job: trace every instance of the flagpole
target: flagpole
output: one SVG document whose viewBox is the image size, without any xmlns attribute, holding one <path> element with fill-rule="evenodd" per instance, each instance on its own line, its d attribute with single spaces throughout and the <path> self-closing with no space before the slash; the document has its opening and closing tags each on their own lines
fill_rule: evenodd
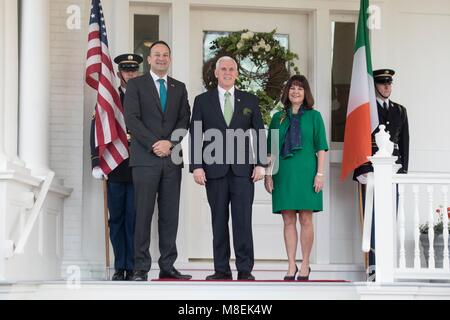
<svg viewBox="0 0 450 320">
<path fill-rule="evenodd" d="M 107 185 L 107 181 L 105 178 L 103 181 L 103 189 L 104 209 L 104 213 L 105 235 L 105 260 L 106 276 L 106 280 L 109 281 L 110 279 L 110 244 L 109 246 L 110 238 L 109 220 L 108 215 L 108 206 Z"/>
<path fill-rule="evenodd" d="M 363 185 L 362 184 L 358 182 L 357 184 L 358 186 L 358 193 L 359 207 L 358 205 L 360 221 L 361 230 L 361 234 L 363 234 L 364 222 L 364 215 L 363 200 L 362 189 Z M 363 253 L 365 268 L 365 272 L 367 272 L 368 268 L 368 253 L 364 252 Z"/>
</svg>

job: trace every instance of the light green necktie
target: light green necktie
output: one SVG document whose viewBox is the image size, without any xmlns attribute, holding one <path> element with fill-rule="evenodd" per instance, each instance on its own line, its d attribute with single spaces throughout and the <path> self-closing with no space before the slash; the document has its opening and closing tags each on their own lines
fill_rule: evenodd
<svg viewBox="0 0 450 320">
<path fill-rule="evenodd" d="M 233 109 L 231 99 L 231 94 L 228 92 L 225 93 L 224 112 L 224 117 L 226 122 L 228 126 L 230 125 L 233 114 Z"/>
</svg>

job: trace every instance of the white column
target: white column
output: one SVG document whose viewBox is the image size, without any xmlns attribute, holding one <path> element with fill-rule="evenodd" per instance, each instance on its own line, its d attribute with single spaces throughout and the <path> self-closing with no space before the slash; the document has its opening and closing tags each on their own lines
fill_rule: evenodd
<svg viewBox="0 0 450 320">
<path fill-rule="evenodd" d="M 19 46 L 18 42 L 19 38 L 18 32 L 19 28 L 18 21 L 18 0 L 8 0 L 4 1 L 5 5 L 4 11 L 6 13 L 2 20 L 5 24 L 5 36 L 4 40 L 5 46 L 4 60 L 5 62 L 3 75 L 8 78 L 4 85 L 5 113 L 3 118 L 4 120 L 4 147 L 9 160 L 16 165 L 14 169 L 18 169 L 17 166 L 23 168 L 24 164 L 18 157 L 18 111 L 19 107 L 18 103 L 19 85 L 18 81 L 19 77 Z"/>
<path fill-rule="evenodd" d="M 374 205 L 375 211 L 375 239 L 376 261 L 376 283 L 388 283 L 393 282 L 393 274 L 395 263 L 395 251 L 394 247 L 396 243 L 394 231 L 395 229 L 395 216 L 393 208 L 393 188 L 392 179 L 396 157 L 388 156 L 375 156 L 369 158 L 373 165 L 374 169 L 374 185 L 375 201 Z"/>
<path fill-rule="evenodd" d="M 174 2 L 173 0 L 171 14 L 171 33 L 173 57 L 172 58 L 172 63 L 173 77 L 187 84 L 189 81 L 189 52 L 191 35 L 190 34 L 190 8 L 187 0 L 179 0 Z"/>
<path fill-rule="evenodd" d="M 5 68 L 6 63 L 5 59 L 6 43 L 5 37 L 6 31 L 5 17 L 6 13 L 6 1 L 1 1 L 0 4 L 0 169 L 6 166 L 5 140 L 5 127 L 4 129 L 5 121 L 5 107 L 6 103 L 5 94 L 6 77 Z"/>
<path fill-rule="evenodd" d="M 172 71 L 173 77 L 185 83 L 188 85 L 189 79 L 189 67 L 190 37 L 190 8 L 187 0 L 172 1 L 171 16 L 171 21 L 172 57 Z M 177 243 L 179 255 L 178 262 L 188 262 L 189 254 L 189 210 L 187 194 L 191 178 L 186 165 L 183 174 L 181 189 L 180 210 L 179 228 L 178 232 Z M 187 139 L 184 139 L 182 146 L 183 146 L 185 157 L 188 153 Z M 192 102 L 192 97 L 189 98 Z"/>
<path fill-rule="evenodd" d="M 124 1 L 114 1 L 114 7 L 113 20 L 108 24 L 113 27 L 114 33 L 111 33 L 111 40 L 113 47 L 110 47 L 110 51 L 113 60 L 117 55 L 124 53 L 133 52 L 133 47 L 130 47 L 130 32 L 129 28 L 130 24 L 130 5 L 129 0 Z"/>
<path fill-rule="evenodd" d="M 5 37 L 5 25 L 6 5 L 7 0 L 0 1 L 0 171 L 5 170 L 6 166 L 6 157 L 4 145 L 5 135 L 4 125 L 5 115 L 5 81 L 5 50 L 6 46 Z M 5 195 L 4 188 L 0 183 L 0 281 L 5 281 L 5 276 L 4 272 L 5 268 L 5 258 L 4 249 L 6 232 L 5 231 L 5 220 L 6 208 L 4 199 Z"/>
<path fill-rule="evenodd" d="M 20 156 L 35 175 L 45 175 L 49 168 L 49 107 L 50 57 L 49 0 L 22 0 L 21 13 L 20 71 L 20 103 L 19 152 Z"/>
</svg>

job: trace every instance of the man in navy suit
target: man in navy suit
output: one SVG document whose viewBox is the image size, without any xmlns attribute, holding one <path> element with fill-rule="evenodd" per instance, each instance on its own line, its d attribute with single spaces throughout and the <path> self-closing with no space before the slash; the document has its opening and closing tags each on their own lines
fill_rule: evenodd
<svg viewBox="0 0 450 320">
<path fill-rule="evenodd" d="M 258 148 L 260 140 L 265 141 L 264 125 L 256 96 L 239 90 L 235 88 L 235 82 L 238 76 L 238 67 L 236 61 L 229 57 L 222 57 L 217 61 L 215 75 L 218 80 L 218 88 L 196 96 L 194 104 L 190 130 L 191 140 L 191 161 L 190 170 L 193 174 L 196 183 L 206 187 L 208 201 L 211 209 L 212 219 L 214 263 L 215 273 L 207 277 L 206 280 L 232 280 L 232 275 L 229 263 L 230 257 L 230 244 L 228 224 L 229 218 L 229 207 L 231 202 L 231 208 L 234 248 L 238 273 L 238 280 L 255 280 L 251 273 L 254 263 L 254 256 L 252 230 L 252 207 L 254 196 L 254 183 L 264 178 L 266 161 L 263 155 L 267 152 Z M 252 131 L 253 143 L 247 134 L 241 144 L 236 142 L 240 133 Z M 207 135 L 218 132 L 221 137 L 217 137 L 212 141 L 208 141 Z M 211 153 L 208 158 L 208 149 Z"/>
</svg>

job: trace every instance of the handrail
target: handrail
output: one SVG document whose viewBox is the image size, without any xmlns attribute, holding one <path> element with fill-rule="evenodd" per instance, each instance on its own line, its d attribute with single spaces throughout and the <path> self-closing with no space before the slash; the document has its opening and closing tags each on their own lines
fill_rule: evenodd
<svg viewBox="0 0 450 320">
<path fill-rule="evenodd" d="M 393 183 L 396 184 L 450 184 L 450 174 L 423 173 L 410 173 L 406 174 L 397 174 L 393 175 Z"/>
<path fill-rule="evenodd" d="M 30 216 L 27 221 L 25 225 L 23 233 L 21 234 L 13 253 L 13 255 L 18 254 L 23 254 L 25 245 L 27 244 L 30 235 L 43 206 L 52 182 L 56 174 L 50 170 L 42 184 L 42 186 L 35 203 L 31 209 Z"/>
</svg>

